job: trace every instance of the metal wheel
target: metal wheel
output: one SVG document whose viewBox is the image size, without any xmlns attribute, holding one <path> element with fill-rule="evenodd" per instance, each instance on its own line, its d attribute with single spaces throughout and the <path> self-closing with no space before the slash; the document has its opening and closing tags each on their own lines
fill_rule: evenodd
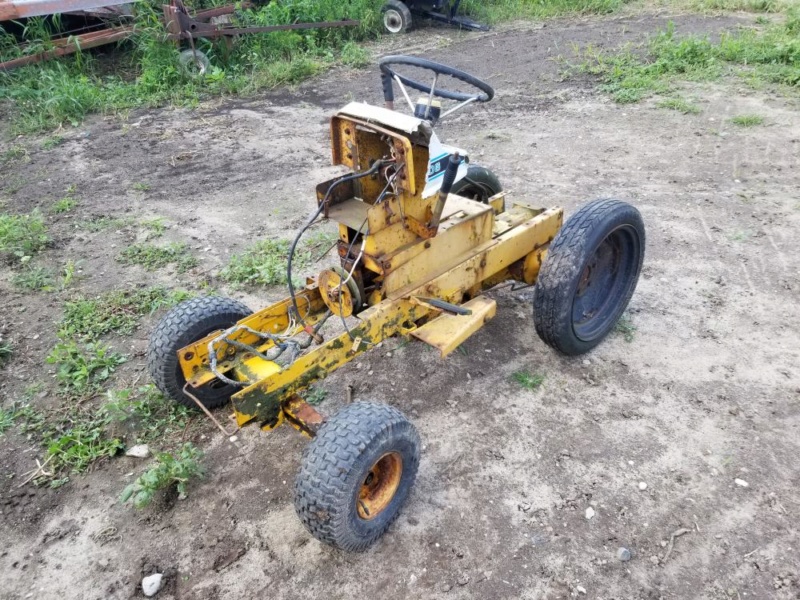
<svg viewBox="0 0 800 600">
<path fill-rule="evenodd" d="M 406 4 L 399 0 L 390 0 L 382 7 L 383 22 L 385 30 L 392 34 L 402 33 L 408 30 L 411 25 L 411 14 Z"/>
<path fill-rule="evenodd" d="M 191 77 L 203 77 L 210 69 L 210 62 L 207 56 L 202 52 L 198 50 L 187 49 L 182 51 L 179 56 L 179 63 L 184 72 Z"/>
<path fill-rule="evenodd" d="M 397 452 L 389 452 L 380 457 L 371 467 L 360 488 L 357 509 L 359 517 L 366 520 L 372 520 L 384 511 L 394 497 L 401 481 L 403 469 L 403 461 L 401 455 Z"/>
</svg>

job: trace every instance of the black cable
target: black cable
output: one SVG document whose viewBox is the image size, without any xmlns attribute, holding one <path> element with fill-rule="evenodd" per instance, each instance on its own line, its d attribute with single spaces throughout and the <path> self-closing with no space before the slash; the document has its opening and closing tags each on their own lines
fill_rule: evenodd
<svg viewBox="0 0 800 600">
<path fill-rule="evenodd" d="M 340 278 L 339 287 L 339 307 L 340 311 L 339 315 L 343 325 L 351 341 L 355 340 L 349 328 L 343 315 L 341 290 L 345 280 Z M 399 170 L 403 165 L 401 164 L 392 176 L 388 180 L 386 185 L 378 196 L 375 205 L 379 204 L 383 201 Z M 359 234 L 363 237 L 364 233 L 362 230 L 364 226 L 367 222 L 368 218 L 366 218 L 359 227 L 349 245 L 345 256 L 349 258 L 355 242 Z"/>
<path fill-rule="evenodd" d="M 290 248 L 287 265 L 287 272 L 288 286 L 292 302 L 292 306 L 299 321 L 304 327 L 308 326 L 299 311 L 294 286 L 292 280 L 292 264 L 295 251 L 301 237 L 316 220 L 323 211 L 332 192 L 337 186 L 345 182 L 361 178 L 375 173 L 387 162 L 393 162 L 390 160 L 386 160 L 382 159 L 377 161 L 366 171 L 359 173 L 352 173 L 334 181 L 329 187 L 321 203 L 308 221 L 300 230 L 296 236 Z"/>
</svg>

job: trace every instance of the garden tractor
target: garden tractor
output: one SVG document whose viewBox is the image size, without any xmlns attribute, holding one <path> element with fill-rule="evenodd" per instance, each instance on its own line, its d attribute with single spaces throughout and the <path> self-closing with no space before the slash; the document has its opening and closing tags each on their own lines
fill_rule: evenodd
<svg viewBox="0 0 800 600">
<path fill-rule="evenodd" d="M 312 384 L 392 336 L 409 336 L 435 348 L 443 359 L 496 315 L 496 301 L 485 292 L 505 282 L 533 287 L 534 326 L 544 342 L 565 355 L 577 355 L 592 349 L 611 331 L 627 306 L 638 280 L 644 254 L 645 232 L 639 211 L 624 202 L 605 199 L 584 204 L 562 227 L 563 209 L 534 207 L 518 201 L 508 203 L 495 174 L 471 162 L 466 151 L 442 143 L 433 129 L 441 119 L 472 104 L 489 102 L 495 93 L 488 84 L 460 70 L 416 57 L 390 56 L 380 61 L 385 107 L 352 101 L 331 118 L 332 163 L 346 167 L 348 173 L 317 185 L 316 208 L 291 245 L 287 263 L 288 298 L 254 313 L 239 301 L 214 296 L 189 299 L 168 312 L 153 331 L 148 348 L 148 368 L 159 389 L 179 403 L 200 408 L 213 418 L 210 410 L 231 402 L 238 427 L 253 423 L 268 431 L 286 422 L 312 439 L 305 449 L 294 488 L 296 512 L 309 532 L 321 541 L 348 551 L 362 551 L 376 541 L 396 518 L 416 479 L 421 441 L 413 424 L 396 407 L 358 400 L 326 418 L 300 396 Z M 293 283 L 292 262 L 300 237 L 321 217 L 338 223 L 338 262 L 302 285 Z M 393 110 L 397 84 L 413 115 Z M 422 70 L 433 74 L 431 83 L 415 75 Z M 423 94 L 412 104 L 409 88 Z M 446 100 L 457 103 L 448 110 L 442 108 Z"/>
</svg>

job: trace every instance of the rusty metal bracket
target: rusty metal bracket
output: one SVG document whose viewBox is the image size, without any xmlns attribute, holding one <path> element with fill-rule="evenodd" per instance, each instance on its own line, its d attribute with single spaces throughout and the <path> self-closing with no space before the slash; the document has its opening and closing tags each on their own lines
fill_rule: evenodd
<svg viewBox="0 0 800 600">
<path fill-rule="evenodd" d="M 290 424 L 301 432 L 313 438 L 322 424 L 324 420 L 320 413 L 298 395 L 294 395 L 281 403 L 281 408 L 285 420 Z"/>
</svg>

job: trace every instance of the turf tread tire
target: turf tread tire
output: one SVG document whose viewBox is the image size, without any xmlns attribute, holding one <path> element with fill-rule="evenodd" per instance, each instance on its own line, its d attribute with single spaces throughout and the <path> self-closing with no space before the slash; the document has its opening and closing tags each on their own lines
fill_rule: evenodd
<svg viewBox="0 0 800 600">
<path fill-rule="evenodd" d="M 489 198 L 501 192 L 503 188 L 497 176 L 488 168 L 475 164 L 470 164 L 468 168 L 466 176 L 460 180 L 454 183 L 450 193 L 461 195 L 466 191 L 466 197 L 476 200 L 483 203 L 487 203 Z M 473 197 L 477 191 L 479 195 L 478 199 Z"/>
<path fill-rule="evenodd" d="M 368 402 L 358 402 L 346 406 L 323 424 L 315 437 L 304 450 L 301 466 L 295 481 L 295 509 L 305 528 L 319 541 L 347 551 L 363 551 L 375 542 L 397 518 L 415 480 L 419 462 L 420 438 L 415 428 L 399 410 L 384 404 Z M 356 496 L 360 485 L 373 463 L 385 453 L 392 451 L 399 452 L 403 460 L 403 470 L 399 486 L 389 505 L 372 520 L 363 520 L 357 515 Z"/>
<path fill-rule="evenodd" d="M 168 312 L 159 322 L 150 337 L 147 354 L 147 367 L 152 379 L 159 390 L 174 401 L 190 408 L 197 409 L 196 404 L 182 392 L 185 381 L 178 363 L 177 351 L 187 345 L 204 337 L 213 331 L 229 327 L 238 321 L 252 314 L 252 310 L 241 302 L 228 298 L 213 296 L 207 296 L 190 299 L 181 303 Z M 216 408 L 226 403 L 235 389 L 229 385 L 216 390 L 203 388 L 198 389 L 195 394 L 207 408 Z"/>
<path fill-rule="evenodd" d="M 534 293 L 534 320 L 537 333 L 544 342 L 565 355 L 573 356 L 584 353 L 596 346 L 611 331 L 629 303 L 635 289 L 641 269 L 645 247 L 645 230 L 641 215 L 637 209 L 629 204 L 615 199 L 599 199 L 586 204 L 570 217 L 552 241 L 536 282 Z M 580 341 L 573 332 L 572 311 L 573 299 L 578 280 L 586 263 L 594 251 L 612 229 L 621 225 L 631 225 L 639 237 L 639 255 L 626 289 L 615 306 L 610 324 L 598 338 L 589 342 Z"/>
</svg>

